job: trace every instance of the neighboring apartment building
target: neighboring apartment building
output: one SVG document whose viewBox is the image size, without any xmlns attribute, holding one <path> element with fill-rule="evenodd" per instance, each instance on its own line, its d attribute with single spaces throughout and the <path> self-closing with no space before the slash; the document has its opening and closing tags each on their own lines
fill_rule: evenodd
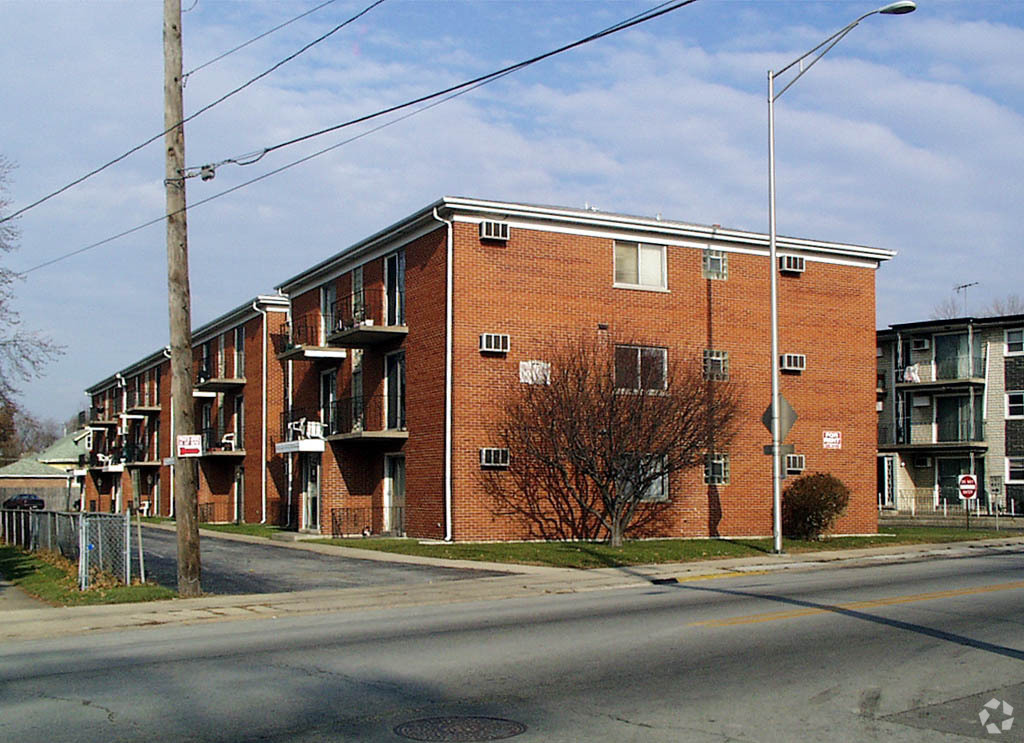
<svg viewBox="0 0 1024 743">
<path fill-rule="evenodd" d="M 194 398 L 196 430 L 203 438 L 203 455 L 187 464 L 198 468 L 198 498 L 200 518 L 205 521 L 238 521 L 286 524 L 287 508 L 278 495 L 285 490 L 280 458 L 273 453 L 272 431 L 280 417 L 283 388 L 282 368 L 270 351 L 270 339 L 286 321 L 288 302 L 280 296 L 260 296 L 193 331 Z M 136 505 L 150 515 L 173 516 L 173 440 L 169 352 L 163 348 L 87 389 L 92 408 L 81 416 L 82 429 L 88 432 L 88 457 L 83 510 L 118 512 Z"/>
<path fill-rule="evenodd" d="M 879 507 L 915 513 L 961 507 L 957 481 L 960 474 L 976 474 L 980 488 L 975 504 L 982 511 L 1000 510 L 1018 515 L 1024 508 L 1024 315 L 980 318 L 969 317 L 898 324 L 877 332 L 878 494 Z"/>
<path fill-rule="evenodd" d="M 617 362 L 633 354 L 638 366 L 702 358 L 709 372 L 733 380 L 744 394 L 739 434 L 726 451 L 709 452 L 707 467 L 672 477 L 662 490 L 669 503 L 659 534 L 677 536 L 771 534 L 771 461 L 762 451 L 771 438 L 760 420 L 770 399 L 769 242 L 764 234 L 602 212 L 446 197 L 282 283 L 277 289 L 291 301 L 290 322 L 275 339 L 276 357 L 284 363 L 285 401 L 275 451 L 285 458 L 290 500 L 299 529 L 333 534 L 386 533 L 459 540 L 525 538 L 532 532 L 513 516 L 501 514 L 482 484 L 482 470 L 501 466 L 516 454 L 495 449 L 496 393 L 509 384 L 537 383 L 559 337 L 593 333 L 615 347 Z M 795 446 L 786 463 L 788 473 L 831 472 L 850 485 L 854 496 L 836 531 L 846 533 L 873 533 L 877 527 L 873 464 L 876 454 L 872 349 L 875 333 L 875 268 L 894 254 L 877 248 L 780 237 L 779 300 L 781 391 L 799 416 L 786 442 Z"/>
</svg>

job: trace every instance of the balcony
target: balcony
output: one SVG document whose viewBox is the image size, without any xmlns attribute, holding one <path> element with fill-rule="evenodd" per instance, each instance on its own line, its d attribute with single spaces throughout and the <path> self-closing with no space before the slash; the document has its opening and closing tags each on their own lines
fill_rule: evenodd
<svg viewBox="0 0 1024 743">
<path fill-rule="evenodd" d="M 321 344 L 323 324 L 319 313 L 312 313 L 285 323 L 283 332 L 274 334 L 273 340 L 276 357 L 281 360 L 335 361 L 345 358 L 347 352 L 341 348 L 326 346 Z M 332 318 L 327 317 L 328 327 Z"/>
<path fill-rule="evenodd" d="M 335 304 L 332 321 L 328 326 L 333 329 L 328 335 L 327 342 L 333 345 L 349 347 L 369 347 L 401 340 L 408 332 L 405 317 L 405 300 L 404 291 L 397 290 L 387 291 L 380 289 L 364 289 L 340 300 Z"/>
<path fill-rule="evenodd" d="M 199 430 L 203 443 L 203 457 L 222 458 L 231 458 L 244 457 L 247 453 L 241 446 L 240 436 L 233 430 L 225 429 L 219 429 L 215 427 L 210 427 Z"/>
<path fill-rule="evenodd" d="M 226 377 L 223 369 L 209 367 L 201 364 L 197 369 L 194 390 L 202 392 L 229 392 L 239 389 L 245 385 L 246 381 L 245 377 Z"/>
<path fill-rule="evenodd" d="M 985 383 L 985 355 L 979 355 L 960 355 L 937 359 L 932 363 L 923 363 L 905 366 L 898 369 L 895 378 L 897 388 L 947 387 L 969 385 L 981 385 Z"/>
<path fill-rule="evenodd" d="M 385 395 L 346 398 L 336 401 L 332 406 L 330 415 L 325 423 L 325 438 L 330 441 L 401 441 L 408 438 L 404 399 L 397 397 L 388 400 Z"/>
<path fill-rule="evenodd" d="M 110 426 L 115 427 L 119 425 L 119 414 L 109 407 L 94 407 L 89 410 L 87 425 L 96 427 L 105 426 Z"/>
<path fill-rule="evenodd" d="M 124 471 L 124 465 L 121 453 L 118 449 L 114 449 L 104 452 L 92 452 L 89 454 L 88 463 L 90 469 L 96 470 L 107 473 L 116 473 Z"/>
<path fill-rule="evenodd" d="M 161 462 L 158 456 L 150 451 L 150 447 L 136 444 L 127 444 L 122 447 L 121 452 L 121 460 L 128 468 L 161 467 Z"/>
<path fill-rule="evenodd" d="M 952 421 L 935 423 L 914 423 L 904 420 L 895 424 L 879 424 L 878 429 L 878 446 L 880 450 L 897 451 L 913 451 L 921 453 L 983 452 L 988 449 L 983 426 L 977 424 L 972 427 L 968 421 Z"/>
<path fill-rule="evenodd" d="M 127 399 L 126 412 L 130 414 L 139 414 L 146 415 L 157 414 L 162 410 L 158 400 L 151 400 L 149 395 L 137 390 L 132 390 L 127 393 Z"/>
</svg>

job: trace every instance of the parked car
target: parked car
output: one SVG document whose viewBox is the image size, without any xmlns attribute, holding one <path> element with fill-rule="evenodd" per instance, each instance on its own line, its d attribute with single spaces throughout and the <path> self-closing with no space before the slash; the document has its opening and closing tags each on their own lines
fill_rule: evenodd
<svg viewBox="0 0 1024 743">
<path fill-rule="evenodd" d="M 44 500 L 35 494 L 27 493 L 23 493 L 14 496 L 4 501 L 2 507 L 6 509 L 26 509 L 41 510 L 45 508 L 45 504 Z"/>
</svg>

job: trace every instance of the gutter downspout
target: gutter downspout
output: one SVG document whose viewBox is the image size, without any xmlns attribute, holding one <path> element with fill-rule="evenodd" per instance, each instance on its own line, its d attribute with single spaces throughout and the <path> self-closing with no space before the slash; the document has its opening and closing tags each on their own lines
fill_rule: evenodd
<svg viewBox="0 0 1024 743">
<path fill-rule="evenodd" d="M 438 221 L 445 224 L 447 228 L 446 261 L 446 269 L 445 356 L 445 407 L 444 438 L 444 498 L 445 530 L 444 541 L 453 542 L 452 503 L 452 387 L 453 352 L 453 222 L 440 217 L 436 206 L 433 210 L 433 217 Z"/>
<path fill-rule="evenodd" d="M 262 316 L 262 327 L 261 384 L 262 397 L 261 402 L 261 491 L 262 515 L 260 524 L 265 524 L 267 520 L 267 438 L 268 434 L 267 427 L 267 361 L 268 339 L 267 312 L 259 308 L 258 300 L 253 302 L 253 309 Z"/>
</svg>

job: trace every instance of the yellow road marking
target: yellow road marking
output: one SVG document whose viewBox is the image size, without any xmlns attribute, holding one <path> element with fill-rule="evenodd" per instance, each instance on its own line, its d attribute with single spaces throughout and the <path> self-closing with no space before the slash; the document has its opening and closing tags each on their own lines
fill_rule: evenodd
<svg viewBox="0 0 1024 743">
<path fill-rule="evenodd" d="M 711 574 L 705 574 L 681 577 L 675 577 L 674 581 L 678 583 L 716 579 L 723 578 L 731 578 L 745 576 L 770 574 L 778 572 L 773 570 L 758 570 L 756 571 L 733 571 Z"/>
<path fill-rule="evenodd" d="M 893 597 L 812 608 L 808 608 L 721 619 L 707 620 L 691 623 L 687 626 L 722 627 L 773 621 L 841 611 L 861 609 L 970 595 L 1024 588 L 1024 581 L 1014 582 L 974 588 L 951 590 Z"/>
</svg>

